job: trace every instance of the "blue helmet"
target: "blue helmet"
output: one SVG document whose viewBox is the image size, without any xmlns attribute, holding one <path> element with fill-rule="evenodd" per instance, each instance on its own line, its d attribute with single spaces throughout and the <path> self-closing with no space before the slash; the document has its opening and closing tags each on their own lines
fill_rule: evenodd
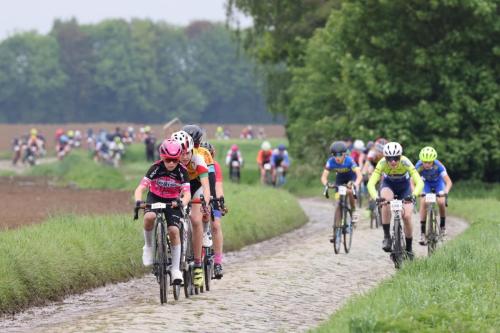
<svg viewBox="0 0 500 333">
<path fill-rule="evenodd" d="M 285 151 L 286 150 L 286 146 L 284 144 L 280 144 L 278 147 L 278 150 L 281 151 Z"/>
</svg>

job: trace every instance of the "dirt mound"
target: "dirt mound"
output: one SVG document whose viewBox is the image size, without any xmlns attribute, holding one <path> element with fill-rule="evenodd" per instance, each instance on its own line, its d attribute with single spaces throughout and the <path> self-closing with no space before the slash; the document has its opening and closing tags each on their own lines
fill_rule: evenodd
<svg viewBox="0 0 500 333">
<path fill-rule="evenodd" d="M 39 223 L 50 216 L 67 213 L 84 214 L 99 214 L 128 213 L 132 216 L 132 193 L 128 191 L 94 190 L 82 190 L 65 187 L 56 187 L 47 180 L 38 178 L 14 177 L 0 177 L 0 201 L 3 207 L 0 219 L 0 228 L 14 228 L 25 225 Z"/>
</svg>

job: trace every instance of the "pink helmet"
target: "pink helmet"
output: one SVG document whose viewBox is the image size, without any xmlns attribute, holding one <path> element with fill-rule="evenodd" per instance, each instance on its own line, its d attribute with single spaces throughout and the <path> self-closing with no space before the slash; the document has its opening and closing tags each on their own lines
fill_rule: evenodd
<svg viewBox="0 0 500 333">
<path fill-rule="evenodd" d="M 231 146 L 231 151 L 235 152 L 239 150 L 239 149 L 238 145 L 234 144 Z"/>
<path fill-rule="evenodd" d="M 160 157 L 163 158 L 175 159 L 179 159 L 181 155 L 182 149 L 181 145 L 176 141 L 172 139 L 167 139 L 162 142 L 162 143 L 159 149 Z"/>
</svg>

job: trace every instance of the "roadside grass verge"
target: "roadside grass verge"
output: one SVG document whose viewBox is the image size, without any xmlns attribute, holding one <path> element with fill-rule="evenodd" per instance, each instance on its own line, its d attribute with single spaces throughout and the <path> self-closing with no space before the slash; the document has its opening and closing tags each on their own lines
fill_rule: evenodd
<svg viewBox="0 0 500 333">
<path fill-rule="evenodd" d="M 392 278 L 384 282 L 378 287 L 363 296 L 355 297 L 318 328 L 314 332 L 497 332 L 500 325 L 500 257 L 500 201 L 494 198 L 484 199 L 464 199 L 474 193 L 461 190 L 450 201 L 450 213 L 467 219 L 471 224 L 465 232 L 443 246 L 430 258 L 420 259 L 407 265 Z M 480 191 L 481 195 L 492 197 L 488 192 L 497 191 L 500 186 L 496 185 L 488 191 Z"/>
<path fill-rule="evenodd" d="M 77 216 L 69 215 L 53 217 L 41 224 L 0 232 L 0 309 L 0 313 L 14 313 L 32 306 L 60 299 L 66 295 L 80 292 L 109 283 L 125 281 L 133 277 L 139 277 L 151 270 L 143 268 L 141 259 L 143 242 L 142 221 L 133 221 L 131 215 L 93 216 Z M 306 217 L 295 198 L 286 191 L 243 185 L 228 184 L 226 188 L 227 204 L 231 212 L 222 221 L 226 251 L 239 249 L 246 245 L 267 239 L 298 227 L 306 222 Z"/>
</svg>

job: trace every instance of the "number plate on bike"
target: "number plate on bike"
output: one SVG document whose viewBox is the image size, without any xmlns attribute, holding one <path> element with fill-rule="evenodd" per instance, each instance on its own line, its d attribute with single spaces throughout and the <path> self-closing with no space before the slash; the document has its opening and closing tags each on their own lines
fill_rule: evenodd
<svg viewBox="0 0 500 333">
<path fill-rule="evenodd" d="M 403 207 L 402 201 L 400 200 L 392 200 L 391 202 L 390 200 L 390 205 L 391 211 L 401 211 Z"/>
<path fill-rule="evenodd" d="M 434 193 L 429 193 L 425 195 L 425 202 L 430 203 L 435 203 L 436 201 L 436 194 Z"/>
<path fill-rule="evenodd" d="M 156 202 L 158 203 L 155 203 L 151 204 L 151 209 L 165 209 L 167 205 L 165 204 L 167 203 Z"/>
<path fill-rule="evenodd" d="M 233 166 L 231 167 L 239 167 L 239 162 L 237 161 L 232 161 L 231 165 Z"/>
<path fill-rule="evenodd" d="M 347 188 L 344 186 L 338 186 L 338 191 L 339 195 L 346 195 L 347 191 Z"/>
</svg>

